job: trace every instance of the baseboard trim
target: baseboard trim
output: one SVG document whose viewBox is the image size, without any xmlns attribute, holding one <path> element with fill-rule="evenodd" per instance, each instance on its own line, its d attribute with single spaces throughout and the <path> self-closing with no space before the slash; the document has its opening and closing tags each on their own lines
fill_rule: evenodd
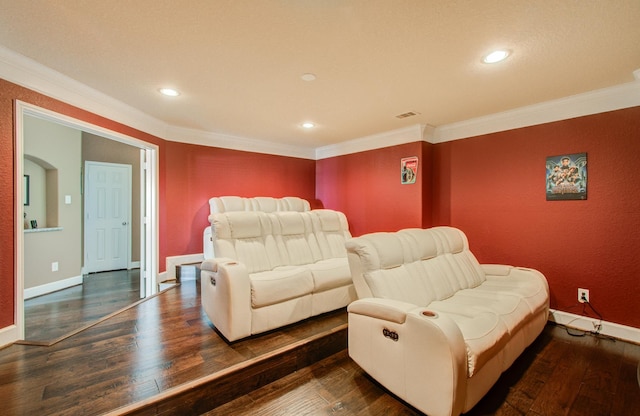
<svg viewBox="0 0 640 416">
<path fill-rule="evenodd" d="M 21 336 L 18 332 L 18 327 L 15 325 L 11 325 L 4 328 L 0 329 L 0 349 L 7 347 L 13 344 L 17 340 L 21 338 Z"/>
<path fill-rule="evenodd" d="M 50 293 L 70 287 L 84 283 L 83 282 L 83 275 L 72 277 L 65 279 L 60 280 L 42 285 L 30 288 L 24 289 L 24 300 Z"/>
<path fill-rule="evenodd" d="M 204 257 L 203 253 L 198 253 L 196 254 L 191 254 L 176 256 L 166 257 L 166 273 L 161 281 L 162 282 L 176 279 L 176 265 L 195 263 L 204 261 Z M 162 273 L 158 276 L 162 275 Z"/>
<path fill-rule="evenodd" d="M 589 317 L 551 309 L 548 320 L 565 326 L 585 331 L 593 331 L 601 324 L 600 334 L 613 337 L 622 340 L 631 342 L 636 344 L 640 344 L 640 328 L 637 328 L 597 319 L 593 317 Z"/>
</svg>

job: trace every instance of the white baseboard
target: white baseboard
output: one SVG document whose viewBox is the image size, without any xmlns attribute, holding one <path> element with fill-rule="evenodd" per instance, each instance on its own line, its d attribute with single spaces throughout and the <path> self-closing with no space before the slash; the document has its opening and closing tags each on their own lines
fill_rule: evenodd
<svg viewBox="0 0 640 416">
<path fill-rule="evenodd" d="M 139 269 L 140 267 L 140 261 L 133 261 L 135 262 L 130 262 L 128 268 L 129 270 L 134 269 Z"/>
<path fill-rule="evenodd" d="M 175 270 L 177 265 L 185 264 L 196 263 L 204 261 L 204 256 L 202 252 L 197 254 L 193 254 L 176 256 L 168 257 L 166 259 L 166 270 L 166 274 L 163 279 L 159 279 L 159 281 L 163 281 L 175 279 L 176 275 Z M 158 276 L 162 275 L 162 273 Z"/>
<path fill-rule="evenodd" d="M 28 299 L 46 294 L 70 287 L 84 283 L 83 282 L 83 275 L 73 277 L 69 278 L 30 288 L 24 289 L 24 300 Z"/>
<path fill-rule="evenodd" d="M 4 328 L 0 329 L 0 348 L 8 345 L 13 343 L 21 338 L 21 334 L 18 333 L 18 329 L 16 325 L 11 325 Z"/>
<path fill-rule="evenodd" d="M 600 334 L 635 343 L 640 345 L 640 328 L 631 327 L 611 322 L 603 321 L 593 317 L 588 317 L 551 309 L 548 320 L 565 326 L 585 331 L 592 331 L 596 330 L 598 325 L 601 325 Z"/>
</svg>

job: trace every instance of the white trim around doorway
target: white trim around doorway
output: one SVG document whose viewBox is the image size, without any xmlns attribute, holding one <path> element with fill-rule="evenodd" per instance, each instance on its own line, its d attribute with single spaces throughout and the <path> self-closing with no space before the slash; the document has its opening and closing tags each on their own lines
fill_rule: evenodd
<svg viewBox="0 0 640 416">
<path fill-rule="evenodd" d="M 15 120 L 15 178 L 23 178 L 24 136 L 24 115 L 36 117 L 133 146 L 143 150 L 148 156 L 146 168 L 148 184 L 143 195 L 146 208 L 142 214 L 141 222 L 147 225 L 145 235 L 146 247 L 141 247 L 141 255 L 146 257 L 140 261 L 145 265 L 145 274 L 147 281 L 147 285 L 151 290 L 146 293 L 147 297 L 157 292 L 158 263 L 158 229 L 159 225 L 158 210 L 158 146 L 154 144 L 101 127 L 18 100 L 16 100 L 14 108 Z M 25 294 L 24 283 L 24 237 L 22 216 L 23 208 L 23 192 L 21 184 L 14 184 L 15 194 L 14 224 L 15 262 L 15 273 L 14 278 L 15 292 L 14 324 L 0 331 L 0 345 L 5 345 L 24 338 L 25 332 L 24 305 Z"/>
</svg>

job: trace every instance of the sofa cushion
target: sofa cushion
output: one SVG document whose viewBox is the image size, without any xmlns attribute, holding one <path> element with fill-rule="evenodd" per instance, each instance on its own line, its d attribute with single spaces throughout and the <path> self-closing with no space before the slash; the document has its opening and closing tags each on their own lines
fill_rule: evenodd
<svg viewBox="0 0 640 416">
<path fill-rule="evenodd" d="M 216 256 L 232 258 L 246 264 L 249 273 L 266 271 L 287 263 L 283 258 L 272 230 L 272 224 L 266 213 L 245 211 L 221 213 L 212 215 L 212 224 L 215 235 L 214 245 Z"/>
<path fill-rule="evenodd" d="M 502 351 L 509 340 L 509 333 L 503 321 L 494 313 L 479 310 L 475 307 L 453 302 L 441 302 L 430 305 L 428 309 L 447 316 L 453 320 L 461 331 L 465 344 L 467 356 L 467 376 L 471 377 L 476 373 L 481 370 L 484 365 Z"/>
<path fill-rule="evenodd" d="M 428 233 L 421 229 L 417 229 L 405 229 L 398 232 L 397 235 L 408 241 L 405 246 L 410 251 L 412 260 L 425 260 L 433 258 L 438 255 L 438 244 L 432 233 Z"/>
<path fill-rule="evenodd" d="M 311 264 L 323 258 L 315 236 L 312 229 L 312 221 L 309 212 L 280 212 L 276 214 L 269 214 L 272 220 L 274 227 L 274 234 L 282 251 L 282 256 L 285 260 L 285 264 L 292 265 L 296 265 Z"/>
<path fill-rule="evenodd" d="M 284 197 L 280 199 L 280 210 L 285 211 L 295 211 L 302 212 L 310 210 L 310 204 L 307 200 L 297 197 Z"/>
<path fill-rule="evenodd" d="M 312 293 L 314 286 L 313 278 L 311 272 L 308 268 L 300 266 L 282 266 L 272 270 L 250 274 L 251 288 L 251 299 L 252 307 L 258 308 L 274 304 Z"/>
<path fill-rule="evenodd" d="M 341 212 L 325 209 L 319 209 L 310 211 L 312 222 L 313 232 L 318 243 L 321 252 L 322 258 L 326 259 L 342 257 L 346 257 L 345 241 L 351 237 L 346 216 Z"/>
<path fill-rule="evenodd" d="M 548 305 L 548 292 L 546 280 L 531 278 L 531 270 L 513 267 L 508 277 L 488 276 L 485 282 L 475 288 L 481 291 L 516 294 L 520 296 L 523 302 L 525 302 L 533 313 L 546 309 Z"/>
<path fill-rule="evenodd" d="M 438 248 L 438 258 L 442 257 L 448 264 L 447 269 L 451 272 L 447 275 L 455 289 L 464 289 L 477 286 L 485 281 L 486 277 L 483 269 L 475 257 L 469 249 L 468 241 L 465 235 L 461 230 L 451 227 L 440 226 L 432 228 L 428 230 L 418 230 L 433 236 Z"/>
<path fill-rule="evenodd" d="M 233 211 L 244 211 L 248 210 L 248 202 L 247 198 L 243 198 L 238 196 L 224 196 L 222 197 L 214 197 L 209 200 L 210 210 L 210 214 L 219 213 Z"/>
<path fill-rule="evenodd" d="M 352 279 L 347 258 L 335 258 L 333 259 L 322 260 L 306 266 L 312 273 L 314 284 L 314 293 L 320 292 L 352 284 Z"/>
<path fill-rule="evenodd" d="M 421 275 L 424 271 L 419 262 L 415 262 L 388 269 L 383 269 L 370 271 L 365 274 L 365 279 L 374 297 L 399 300 L 421 306 L 425 306 L 435 299 L 433 295 L 433 288 Z"/>
<path fill-rule="evenodd" d="M 531 310 L 521 296 L 515 293 L 501 292 L 494 292 L 486 290 L 478 290 L 476 288 L 460 290 L 451 297 L 443 301 L 435 301 L 428 306 L 437 308 L 439 304 L 446 303 L 452 306 L 453 309 L 464 307 L 470 310 L 475 310 L 479 312 L 489 312 L 495 314 L 504 324 L 509 334 L 513 335 L 533 317 Z"/>
<path fill-rule="evenodd" d="M 404 264 L 405 258 L 405 254 L 403 245 L 397 234 L 382 232 L 362 236 L 346 242 L 347 250 L 351 250 L 359 256 L 362 267 L 365 274 L 369 271 L 376 271 L 380 269 L 390 269 Z"/>
<path fill-rule="evenodd" d="M 287 211 L 310 211 L 310 205 L 307 200 L 297 197 L 285 197 L 281 198 L 267 197 L 255 197 L 251 198 L 235 196 L 222 196 L 218 197 L 213 197 L 209 199 L 210 214 L 234 211 L 260 211 L 264 212 Z"/>
<path fill-rule="evenodd" d="M 274 212 L 280 210 L 279 204 L 280 200 L 275 198 L 269 197 L 255 197 L 248 199 L 251 206 L 251 210 L 255 211 L 270 212 Z"/>
</svg>

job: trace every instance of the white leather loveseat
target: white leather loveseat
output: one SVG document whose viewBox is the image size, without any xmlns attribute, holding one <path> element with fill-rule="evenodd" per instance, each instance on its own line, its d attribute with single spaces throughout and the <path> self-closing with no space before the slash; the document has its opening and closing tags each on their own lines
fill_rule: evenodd
<svg viewBox="0 0 640 416">
<path fill-rule="evenodd" d="M 206 314 L 217 329 L 229 342 L 263 332 L 346 306 L 356 297 L 347 260 L 345 241 L 351 237 L 346 218 L 341 212 L 322 209 L 303 212 L 284 211 L 267 213 L 255 211 L 218 213 L 211 216 L 215 258 L 204 261 L 202 265 L 201 301 Z"/>
<path fill-rule="evenodd" d="M 349 355 L 369 374 L 396 395 L 430 416 L 456 415 L 470 410 L 486 393 L 500 376 L 541 332 L 547 320 L 549 307 L 549 292 L 546 278 L 536 270 L 502 265 L 481 265 L 470 251 L 466 236 L 460 230 L 448 227 L 436 227 L 429 229 L 408 229 L 393 233 L 374 233 L 349 240 L 346 244 L 354 283 L 359 299 L 349 305 Z"/>
<path fill-rule="evenodd" d="M 226 196 L 214 197 L 209 199 L 210 214 L 209 221 L 212 219 L 211 215 L 219 213 L 237 211 L 258 211 L 265 212 L 288 211 L 295 211 L 302 212 L 310 210 L 310 204 L 307 200 L 297 197 L 290 196 L 279 198 L 262 196 L 254 197 Z M 207 226 L 203 232 L 203 254 L 205 259 L 211 259 L 215 257 L 213 247 L 211 226 Z"/>
</svg>

